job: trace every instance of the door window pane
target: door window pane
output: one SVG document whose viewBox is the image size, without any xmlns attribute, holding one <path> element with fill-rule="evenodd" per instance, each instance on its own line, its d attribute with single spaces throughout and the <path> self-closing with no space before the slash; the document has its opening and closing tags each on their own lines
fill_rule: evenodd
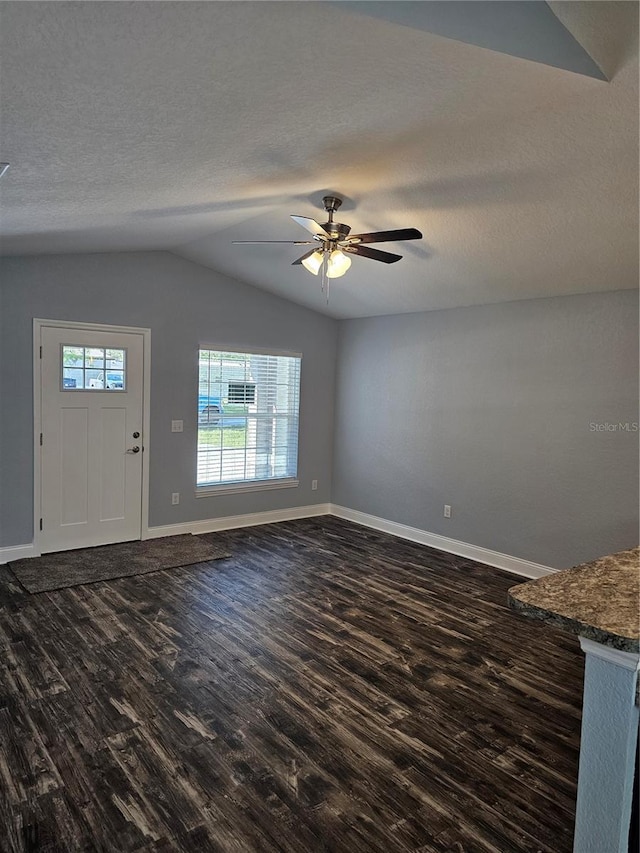
<svg viewBox="0 0 640 853">
<path fill-rule="evenodd" d="M 104 349 L 100 348 L 91 347 L 89 348 L 85 348 L 85 366 L 92 368 L 104 368 L 104 355 L 105 357 Z"/>
<path fill-rule="evenodd" d="M 81 369 L 67 367 L 63 367 L 63 380 L 62 378 L 63 389 L 72 389 L 83 388 L 84 376 L 84 371 Z"/>
</svg>

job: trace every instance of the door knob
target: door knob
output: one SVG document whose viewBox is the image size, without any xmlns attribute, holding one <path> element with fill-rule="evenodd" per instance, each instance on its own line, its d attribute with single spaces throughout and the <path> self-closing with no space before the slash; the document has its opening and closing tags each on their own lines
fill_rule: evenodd
<svg viewBox="0 0 640 853">
<path fill-rule="evenodd" d="M 140 452 L 140 447 L 136 445 L 136 446 L 133 447 L 126 450 L 127 453 L 133 453 L 135 454 Z"/>
</svg>

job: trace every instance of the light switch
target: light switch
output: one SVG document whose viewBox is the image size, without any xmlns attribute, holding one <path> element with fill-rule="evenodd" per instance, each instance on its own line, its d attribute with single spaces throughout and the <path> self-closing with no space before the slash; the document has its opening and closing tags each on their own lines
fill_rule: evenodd
<svg viewBox="0 0 640 853">
<path fill-rule="evenodd" d="M 183 432 L 183 420 L 172 420 L 171 423 L 171 431 L 174 432 Z"/>
</svg>

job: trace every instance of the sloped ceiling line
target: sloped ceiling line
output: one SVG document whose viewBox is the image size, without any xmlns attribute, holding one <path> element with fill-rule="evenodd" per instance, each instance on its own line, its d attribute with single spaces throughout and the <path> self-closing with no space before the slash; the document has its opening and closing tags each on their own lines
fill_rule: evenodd
<svg viewBox="0 0 640 853">
<path fill-rule="evenodd" d="M 547 3 L 542 0 L 455 0 L 434 0 L 423 2 L 412 0 L 395 0 L 391 2 L 364 0 L 335 0 L 335 4 L 356 14 L 365 15 L 477 46 L 603 80 L 607 78 L 596 62 L 560 21 Z"/>
</svg>

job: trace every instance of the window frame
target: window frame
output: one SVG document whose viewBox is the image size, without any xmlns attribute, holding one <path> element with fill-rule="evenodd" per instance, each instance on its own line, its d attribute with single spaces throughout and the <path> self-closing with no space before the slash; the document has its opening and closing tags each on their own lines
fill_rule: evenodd
<svg viewBox="0 0 640 853">
<path fill-rule="evenodd" d="M 127 385 L 128 369 L 128 347 L 93 347 L 83 344 L 61 343 L 59 357 L 60 379 L 60 391 L 67 393 L 125 393 L 128 389 Z M 83 349 L 86 353 L 86 349 L 102 349 L 105 355 L 102 368 L 86 368 L 86 354 L 83 354 L 83 366 L 79 368 L 64 364 L 64 353 L 66 348 Z M 110 349 L 115 349 L 123 352 L 122 368 L 106 368 L 106 352 Z M 64 373 L 65 369 L 77 370 L 83 374 L 83 387 L 63 385 L 65 378 Z M 84 383 L 87 370 L 101 371 L 104 377 L 104 385 L 100 387 L 93 386 L 87 387 Z M 110 388 L 107 383 L 108 370 L 121 372 L 123 383 L 121 388 Z"/>
<path fill-rule="evenodd" d="M 199 381 L 200 354 L 202 350 L 235 353 L 246 355 L 266 356 L 288 358 L 295 358 L 299 360 L 298 417 L 298 437 L 296 459 L 296 476 L 264 479 L 231 481 L 217 484 L 197 485 L 197 474 L 199 439 L 199 423 L 196 428 L 196 475 L 195 498 L 205 498 L 223 494 L 232 494 L 277 489 L 295 488 L 299 486 L 298 472 L 300 440 L 300 401 L 302 385 L 302 374 L 303 356 L 301 352 L 277 349 L 257 347 L 252 345 L 242 346 L 235 344 L 216 344 L 205 342 L 198 344 L 196 357 L 197 371 L 196 376 L 198 380 L 196 398 L 198 398 L 200 390 Z M 259 383 L 255 382 L 256 389 Z"/>
</svg>

